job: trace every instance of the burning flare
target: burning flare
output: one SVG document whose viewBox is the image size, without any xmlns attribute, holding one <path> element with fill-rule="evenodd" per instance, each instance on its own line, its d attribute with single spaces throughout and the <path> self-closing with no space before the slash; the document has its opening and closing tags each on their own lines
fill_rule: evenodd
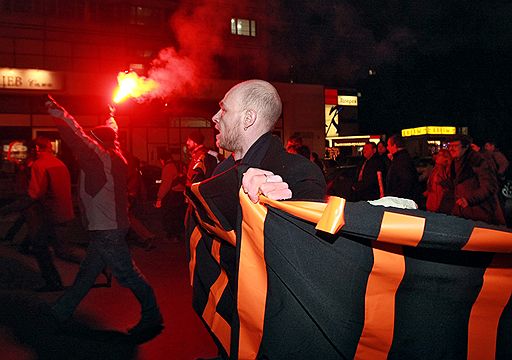
<svg viewBox="0 0 512 360">
<path fill-rule="evenodd" d="M 114 92 L 113 99 L 114 103 L 118 103 L 124 100 L 129 97 L 135 98 L 139 98 L 148 93 L 158 88 L 158 83 L 154 80 L 143 77 L 139 77 L 135 72 L 120 72 L 117 77 L 118 83 L 118 87 Z"/>
</svg>

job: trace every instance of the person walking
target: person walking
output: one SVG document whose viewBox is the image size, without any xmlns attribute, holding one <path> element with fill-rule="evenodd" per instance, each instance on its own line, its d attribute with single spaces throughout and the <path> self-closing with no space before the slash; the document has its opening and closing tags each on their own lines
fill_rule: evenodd
<svg viewBox="0 0 512 360">
<path fill-rule="evenodd" d="M 35 290 L 40 292 L 57 291 L 63 290 L 61 277 L 53 261 L 49 243 L 52 243 L 55 253 L 59 253 L 63 257 L 68 256 L 74 259 L 69 249 L 65 244 L 69 233 L 69 224 L 74 217 L 71 192 L 70 174 L 65 164 L 54 155 L 51 140 L 45 137 L 36 137 L 34 141 L 36 157 L 31 166 L 31 174 L 28 186 L 27 195 L 8 207 L 2 209 L 0 213 L 4 214 L 16 210 L 24 210 L 27 218 L 30 249 L 36 260 L 45 284 Z"/>
<path fill-rule="evenodd" d="M 130 225 L 128 215 L 127 178 L 128 174 L 127 163 L 120 150 L 117 140 L 117 126 L 113 117 L 108 120 L 109 125 L 95 127 L 87 134 L 69 113 L 52 99 L 46 103 L 49 113 L 53 118 L 63 140 L 70 147 L 77 158 L 80 166 L 80 176 L 79 193 L 90 240 L 85 257 L 81 264 L 73 284 L 52 306 L 53 315 L 62 322 L 70 318 L 81 301 L 85 297 L 104 268 L 108 266 L 120 285 L 130 289 L 142 307 L 140 321 L 127 332 L 138 339 L 157 336 L 163 330 L 163 319 L 153 289 L 134 263 L 125 238 Z"/>
</svg>

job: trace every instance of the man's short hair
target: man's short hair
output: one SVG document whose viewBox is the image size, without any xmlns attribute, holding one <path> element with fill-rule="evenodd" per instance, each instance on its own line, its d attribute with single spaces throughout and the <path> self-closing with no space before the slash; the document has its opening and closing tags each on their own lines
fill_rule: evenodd
<svg viewBox="0 0 512 360">
<path fill-rule="evenodd" d="M 371 149 L 377 150 L 377 144 L 371 141 L 367 141 L 365 144 L 365 145 L 369 145 L 373 148 Z"/>
<path fill-rule="evenodd" d="M 450 142 L 460 141 L 462 146 L 465 147 L 467 147 L 471 145 L 472 141 L 471 137 L 467 136 L 469 135 L 459 134 L 455 134 L 450 140 Z"/>
<path fill-rule="evenodd" d="M 188 135 L 188 139 L 190 139 L 199 145 L 203 145 L 204 141 L 204 135 L 199 131 L 197 130 L 192 132 Z"/>
<path fill-rule="evenodd" d="M 42 136 L 38 136 L 33 140 L 34 146 L 40 147 L 38 148 L 41 150 L 45 150 L 45 151 L 49 150 L 52 151 L 53 149 L 51 141 L 49 138 Z"/>
<path fill-rule="evenodd" d="M 393 134 L 388 140 L 388 144 L 390 141 L 398 148 L 405 148 L 405 142 L 402 136 L 398 134 Z"/>
<path fill-rule="evenodd" d="M 282 101 L 277 91 L 273 85 L 263 80 L 249 80 L 239 84 L 239 88 L 241 92 L 242 110 L 253 108 L 258 111 L 266 121 L 269 129 L 273 128 L 280 116 L 282 111 Z"/>
</svg>

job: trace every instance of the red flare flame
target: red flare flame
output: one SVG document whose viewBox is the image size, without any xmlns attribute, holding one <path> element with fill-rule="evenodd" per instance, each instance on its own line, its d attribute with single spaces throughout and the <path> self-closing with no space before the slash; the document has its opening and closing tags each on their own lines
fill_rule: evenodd
<svg viewBox="0 0 512 360">
<path fill-rule="evenodd" d="M 133 98 L 139 98 L 158 88 L 158 83 L 151 79 L 146 78 L 142 76 L 139 77 L 135 72 L 120 72 L 117 78 L 118 86 L 114 92 L 113 99 L 113 103 L 119 103 L 125 100 L 130 97 Z"/>
</svg>

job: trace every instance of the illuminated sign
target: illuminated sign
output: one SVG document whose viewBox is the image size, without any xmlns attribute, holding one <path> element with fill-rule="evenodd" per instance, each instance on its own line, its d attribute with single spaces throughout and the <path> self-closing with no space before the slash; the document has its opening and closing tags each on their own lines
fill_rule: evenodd
<svg viewBox="0 0 512 360">
<path fill-rule="evenodd" d="M 333 120 L 337 125 L 339 121 L 338 113 L 336 111 L 335 106 L 331 105 L 325 105 L 325 129 L 326 137 L 329 137 L 338 136 L 337 129 L 338 128 L 334 125 Z"/>
<path fill-rule="evenodd" d="M 64 81 L 61 73 L 43 70 L 33 69 L 24 69 L 0 68 L 0 88 L 3 89 L 30 90 L 41 90 L 45 91 L 52 90 L 62 90 Z"/>
<path fill-rule="evenodd" d="M 358 106 L 358 100 L 357 96 L 351 96 L 341 95 L 339 96 L 338 97 L 338 103 L 339 105 L 348 106 Z"/>
<path fill-rule="evenodd" d="M 411 128 L 402 130 L 401 133 L 403 137 L 415 136 L 426 135 L 428 134 L 433 135 L 451 135 L 456 134 L 456 127 L 446 126 L 422 126 L 424 127 Z"/>
</svg>

